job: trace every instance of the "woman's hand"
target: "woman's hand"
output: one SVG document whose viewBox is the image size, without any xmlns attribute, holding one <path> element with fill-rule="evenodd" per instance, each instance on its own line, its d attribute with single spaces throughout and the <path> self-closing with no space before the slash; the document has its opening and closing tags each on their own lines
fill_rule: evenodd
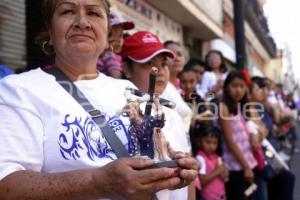
<svg viewBox="0 0 300 200">
<path fill-rule="evenodd" d="M 178 173 L 176 168 L 152 168 L 155 161 L 139 158 L 123 158 L 112 162 L 101 168 L 94 170 L 94 175 L 93 177 L 95 189 L 96 192 L 100 192 L 106 194 L 107 198 L 118 199 L 151 199 L 156 192 L 165 189 L 172 189 L 178 187 L 181 183 L 181 179 L 177 175 Z M 191 180 L 191 175 L 186 175 L 189 173 L 185 172 L 181 176 L 186 177 L 187 182 Z"/>
<path fill-rule="evenodd" d="M 252 150 L 256 150 L 260 145 L 260 141 L 259 136 L 260 135 L 250 134 L 250 142 L 252 149 Z"/>
<path fill-rule="evenodd" d="M 181 180 L 181 183 L 172 189 L 174 189 L 184 187 L 191 184 L 197 177 L 198 176 L 198 172 L 200 168 L 199 162 L 195 159 L 189 154 L 188 153 L 176 152 L 177 153 L 173 154 L 173 158 L 176 159 L 179 166 L 179 174 L 178 174 Z"/>
<path fill-rule="evenodd" d="M 244 177 L 247 182 L 252 183 L 253 183 L 254 179 L 254 174 L 251 168 L 246 168 L 244 171 Z"/>
</svg>

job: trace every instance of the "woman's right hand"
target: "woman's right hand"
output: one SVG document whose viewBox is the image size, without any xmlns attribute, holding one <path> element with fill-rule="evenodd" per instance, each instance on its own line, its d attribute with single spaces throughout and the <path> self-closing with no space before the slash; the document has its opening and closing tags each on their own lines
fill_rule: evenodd
<svg viewBox="0 0 300 200">
<path fill-rule="evenodd" d="M 244 171 L 244 177 L 247 182 L 252 183 L 254 182 L 254 177 L 255 179 L 253 171 L 251 168 L 246 168 Z"/>
<path fill-rule="evenodd" d="M 112 162 L 101 168 L 94 170 L 94 174 L 93 178 L 96 192 L 106 193 L 108 198 L 117 199 L 151 199 L 155 193 L 161 190 L 166 189 L 172 189 L 178 187 L 180 184 L 180 179 L 178 176 L 178 168 L 152 168 L 155 161 L 139 158 L 123 158 Z"/>
</svg>

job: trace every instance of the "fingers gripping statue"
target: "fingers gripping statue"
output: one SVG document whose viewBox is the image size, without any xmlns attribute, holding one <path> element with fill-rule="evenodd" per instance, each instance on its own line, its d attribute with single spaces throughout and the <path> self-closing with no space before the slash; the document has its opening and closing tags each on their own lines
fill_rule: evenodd
<svg viewBox="0 0 300 200">
<path fill-rule="evenodd" d="M 122 113 L 128 116 L 130 121 L 129 133 L 132 135 L 133 142 L 135 146 L 136 151 L 134 156 L 147 156 L 152 159 L 156 160 L 158 162 L 171 160 L 170 153 L 172 150 L 163 133 L 161 129 L 164 127 L 165 122 L 164 115 L 158 96 L 154 95 L 155 84 L 155 80 L 157 72 L 157 68 L 153 67 L 150 76 L 150 81 L 148 93 L 141 97 L 134 97 L 128 89 L 125 93 L 127 99 L 127 103 L 123 109 Z M 140 107 L 141 103 L 147 102 L 144 115 Z M 154 111 L 152 116 L 151 111 Z"/>
</svg>

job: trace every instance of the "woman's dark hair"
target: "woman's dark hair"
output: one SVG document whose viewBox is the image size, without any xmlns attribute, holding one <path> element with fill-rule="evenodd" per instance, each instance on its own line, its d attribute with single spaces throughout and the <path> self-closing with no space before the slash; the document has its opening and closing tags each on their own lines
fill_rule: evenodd
<svg viewBox="0 0 300 200">
<path fill-rule="evenodd" d="M 231 71 L 225 80 L 223 87 L 223 102 L 228 108 L 230 114 L 234 114 L 234 115 L 238 114 L 238 108 L 234 101 L 230 96 L 228 91 L 228 87 L 231 82 L 235 79 L 239 79 L 245 81 L 243 74 L 239 71 Z M 247 93 L 245 93 L 244 97 L 243 97 L 239 103 L 238 107 L 239 105 L 242 110 L 244 108 L 246 103 L 248 102 Z"/>
<path fill-rule="evenodd" d="M 185 65 L 183 70 L 194 69 L 194 66 L 199 65 L 204 67 L 205 69 L 206 67 L 206 66 L 204 62 L 199 59 L 195 58 L 190 58 L 190 60 L 185 64 L 187 65 Z"/>
<path fill-rule="evenodd" d="M 209 65 L 209 61 L 208 63 L 209 57 L 212 53 L 215 53 L 219 55 L 221 59 L 221 62 L 220 71 L 223 73 L 227 72 L 227 68 L 225 62 L 224 56 L 223 55 L 220 51 L 216 50 L 210 50 L 205 57 L 205 62 L 206 70 L 208 71 L 212 71 L 211 67 Z"/>
</svg>

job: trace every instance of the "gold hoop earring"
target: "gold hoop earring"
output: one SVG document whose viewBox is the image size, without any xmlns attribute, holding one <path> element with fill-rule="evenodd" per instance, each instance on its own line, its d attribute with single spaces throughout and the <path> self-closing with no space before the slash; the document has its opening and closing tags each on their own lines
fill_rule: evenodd
<svg viewBox="0 0 300 200">
<path fill-rule="evenodd" d="M 44 41 L 42 44 L 42 51 L 43 51 L 45 55 L 53 55 L 54 54 L 54 50 L 52 46 L 51 48 L 52 45 L 50 45 L 50 41 Z"/>
<path fill-rule="evenodd" d="M 110 51 L 113 52 L 114 52 L 114 50 L 113 45 L 110 45 L 109 48 Z"/>
</svg>

